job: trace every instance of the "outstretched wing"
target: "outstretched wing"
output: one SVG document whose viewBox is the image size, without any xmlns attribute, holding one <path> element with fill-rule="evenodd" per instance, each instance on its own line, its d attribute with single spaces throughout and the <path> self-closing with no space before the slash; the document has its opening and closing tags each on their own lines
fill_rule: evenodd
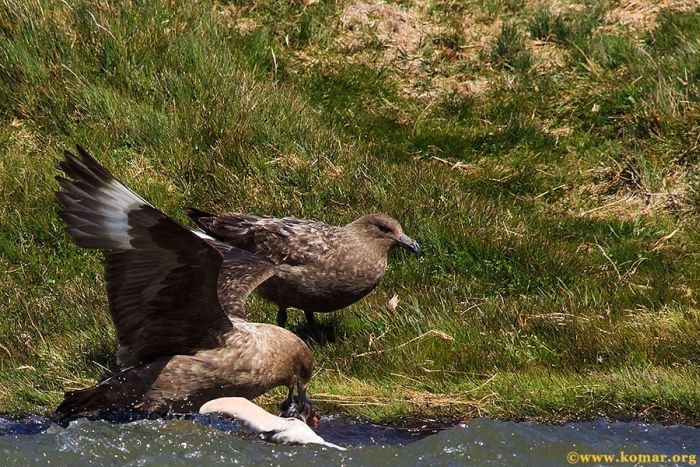
<svg viewBox="0 0 700 467">
<path fill-rule="evenodd" d="M 223 242 L 251 252 L 258 256 L 269 259 L 276 264 L 303 265 L 317 260 L 330 250 L 339 232 L 339 228 L 318 222 L 293 218 L 275 218 L 234 213 L 218 216 L 190 208 L 189 217 L 208 234 Z"/>
<path fill-rule="evenodd" d="M 218 345 L 222 334 L 232 327 L 230 316 L 244 316 L 244 303 L 249 293 L 263 281 L 273 274 L 274 265 L 245 251 L 225 245 L 203 234 L 194 232 L 165 215 L 120 182 L 94 160 L 85 150 L 78 146 L 79 158 L 67 151 L 59 166 L 68 178 L 56 177 L 62 189 L 56 195 L 62 207 L 60 215 L 67 225 L 67 232 L 79 246 L 104 250 L 105 256 L 106 282 L 111 315 L 116 327 L 119 342 L 118 359 L 123 366 L 129 366 L 164 355 L 188 354 L 200 349 Z M 230 297 L 222 310 L 218 295 Z"/>
</svg>

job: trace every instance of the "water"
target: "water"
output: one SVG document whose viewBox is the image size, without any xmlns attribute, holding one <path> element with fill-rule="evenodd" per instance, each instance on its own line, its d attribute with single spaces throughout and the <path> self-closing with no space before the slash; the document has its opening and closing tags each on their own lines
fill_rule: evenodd
<svg viewBox="0 0 700 467">
<path fill-rule="evenodd" d="M 348 451 L 341 452 L 320 447 L 281 446 L 268 444 L 242 432 L 237 424 L 217 416 L 209 417 L 198 416 L 190 419 L 170 420 L 94 420 L 80 419 L 63 428 L 42 417 L 30 417 L 19 420 L 0 418 L 0 465 L 27 465 L 42 464 L 79 466 L 88 464 L 173 465 L 204 465 L 219 464 L 310 465 L 423 466 L 446 465 L 568 465 L 567 456 L 583 465 L 648 465 L 652 462 L 624 462 L 645 459 L 632 457 L 638 455 L 667 455 L 670 462 L 663 465 L 697 465 L 700 455 L 700 430 L 686 426 L 670 426 L 602 421 L 555 426 L 536 423 L 518 423 L 478 419 L 437 432 L 408 430 L 379 426 L 349 418 L 331 417 L 323 420 L 317 431 L 329 441 L 348 447 Z M 580 455 L 603 454 L 617 456 L 610 462 L 583 462 Z"/>
</svg>

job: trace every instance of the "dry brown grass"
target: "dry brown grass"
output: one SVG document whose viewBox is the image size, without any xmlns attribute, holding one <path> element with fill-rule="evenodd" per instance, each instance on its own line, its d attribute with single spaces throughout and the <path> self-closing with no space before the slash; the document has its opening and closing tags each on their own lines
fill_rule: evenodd
<svg viewBox="0 0 700 467">
<path fill-rule="evenodd" d="M 660 13 L 665 10 L 669 11 L 688 12 L 693 10 L 698 7 L 698 2 L 695 0 L 624 0 L 617 2 L 613 2 L 614 7 L 606 12 L 604 19 L 605 29 L 612 30 L 624 28 L 639 32 L 647 31 L 657 26 L 657 20 Z"/>
</svg>

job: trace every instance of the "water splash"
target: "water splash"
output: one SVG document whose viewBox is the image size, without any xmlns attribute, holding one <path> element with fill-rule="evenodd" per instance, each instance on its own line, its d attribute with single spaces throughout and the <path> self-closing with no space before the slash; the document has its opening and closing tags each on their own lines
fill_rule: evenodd
<svg viewBox="0 0 700 467">
<path fill-rule="evenodd" d="M 222 417 L 197 416 L 170 420 L 122 420 L 118 417 L 107 420 L 78 419 L 65 427 L 53 424 L 46 418 L 33 416 L 21 419 L 0 418 L 0 465 L 23 465 L 50 461 L 53 465 L 118 464 L 202 465 L 207 464 L 239 464 L 320 465 L 337 464 L 360 465 L 398 465 L 425 466 L 438 464 L 469 465 L 566 465 L 566 453 L 607 453 L 632 452 L 700 455 L 700 430 L 685 426 L 664 427 L 657 425 L 600 421 L 591 423 L 577 423 L 560 426 L 531 423 L 517 423 L 477 419 L 425 437 L 426 433 L 381 426 L 345 417 L 326 418 L 319 428 L 319 434 L 330 441 L 351 448 L 345 453 L 314 446 L 301 447 L 271 445 L 240 431 L 238 424 Z"/>
</svg>

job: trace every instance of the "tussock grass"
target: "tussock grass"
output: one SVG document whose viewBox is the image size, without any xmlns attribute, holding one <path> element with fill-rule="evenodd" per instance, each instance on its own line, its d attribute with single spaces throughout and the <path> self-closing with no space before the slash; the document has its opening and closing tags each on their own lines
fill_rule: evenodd
<svg viewBox="0 0 700 467">
<path fill-rule="evenodd" d="M 124 181 L 170 215 L 185 222 L 185 207 L 308 217 L 341 224 L 370 211 L 393 213 L 425 249 L 422 257 L 396 252 L 379 290 L 351 308 L 324 318 L 335 330 L 335 343 L 313 349 L 319 367 L 311 390 L 325 409 L 377 418 L 425 416 L 575 419 L 602 415 L 697 423 L 700 320 L 696 297 L 700 283 L 698 216 L 699 11 L 662 12 L 650 31 L 609 27 L 605 2 L 555 13 L 523 2 L 431 2 L 423 7 L 398 2 L 372 11 L 373 19 L 355 30 L 341 20 L 357 3 L 328 1 L 306 4 L 267 0 L 250 5 L 211 2 L 67 3 L 42 1 L 3 3 L 0 11 L 0 412 L 50 411 L 66 390 L 91 384 L 114 369 L 115 338 L 106 309 L 99 255 L 77 248 L 64 236 L 53 199 L 55 164 L 64 149 L 81 142 Z M 254 297 L 249 306 L 251 319 L 274 321 L 274 308 Z M 384 33 L 396 18 L 411 22 L 396 41 Z M 302 332 L 302 313 L 291 313 L 291 328 Z M 395 293 L 401 299 L 393 311 L 386 304 Z"/>
<path fill-rule="evenodd" d="M 495 64 L 517 70 L 527 70 L 531 64 L 531 59 L 529 51 L 527 50 L 524 38 L 518 27 L 511 23 L 505 23 L 502 28 L 500 33 L 494 42 L 491 53 L 491 59 Z"/>
</svg>

